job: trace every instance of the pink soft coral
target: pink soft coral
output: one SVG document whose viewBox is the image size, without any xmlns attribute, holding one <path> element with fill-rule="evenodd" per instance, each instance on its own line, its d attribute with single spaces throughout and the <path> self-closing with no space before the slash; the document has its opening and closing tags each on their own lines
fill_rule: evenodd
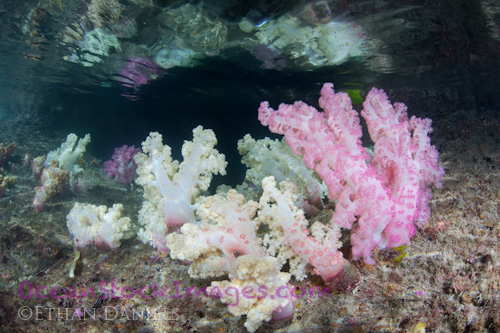
<svg viewBox="0 0 500 333">
<path fill-rule="evenodd" d="M 129 146 L 125 145 L 121 147 L 115 148 L 114 153 L 109 161 L 105 161 L 103 167 L 103 171 L 108 178 L 113 178 L 118 181 L 122 182 L 126 184 L 130 184 L 134 179 L 137 176 L 136 171 L 137 166 L 134 160 L 134 156 L 141 151 L 139 148 L 135 148 L 135 146 Z"/>
<path fill-rule="evenodd" d="M 392 106 L 383 90 L 372 89 L 367 97 L 361 114 L 366 120 L 371 138 L 375 144 L 372 158 L 361 144 L 362 130 L 358 113 L 353 107 L 347 93 L 335 93 L 331 83 L 325 83 L 318 103 L 325 112 L 321 112 L 299 100 L 292 105 L 280 104 L 278 111 L 270 108 L 268 102 L 262 102 L 259 109 L 259 120 L 274 133 L 284 134 L 288 144 L 296 154 L 302 155 L 307 166 L 315 170 L 328 186 L 328 197 L 337 203 L 331 222 L 352 230 L 351 240 L 354 260 L 362 258 L 366 263 L 374 263 L 371 254 L 375 246 L 381 248 L 394 247 L 408 243 L 410 238 L 414 236 L 417 226 L 423 226 L 431 213 L 427 203 L 431 195 L 430 184 L 440 187 L 444 171 L 437 163 L 438 151 L 430 144 L 429 136 L 431 120 L 413 117 L 408 120 L 405 104 L 397 103 Z"/>
</svg>

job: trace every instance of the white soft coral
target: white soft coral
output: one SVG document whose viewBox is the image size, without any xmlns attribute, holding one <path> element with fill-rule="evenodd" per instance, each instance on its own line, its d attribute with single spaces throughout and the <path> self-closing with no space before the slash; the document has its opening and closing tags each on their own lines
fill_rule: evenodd
<svg viewBox="0 0 500 333">
<path fill-rule="evenodd" d="M 93 243 L 97 246 L 104 244 L 113 249 L 118 248 L 125 232 L 130 228 L 130 218 L 126 217 L 122 217 L 123 205 L 119 204 L 115 204 L 109 210 L 105 205 L 98 206 L 87 204 L 81 204 L 76 202 L 67 216 L 67 225 L 70 232 L 74 237 L 75 245 L 80 248 Z"/>
<path fill-rule="evenodd" d="M 192 278 L 207 278 L 228 275 L 229 280 L 212 282 L 211 286 L 206 290 L 211 295 L 217 295 L 221 297 L 221 301 L 229 305 L 229 312 L 236 316 L 247 315 L 245 326 L 248 331 L 252 332 L 259 328 L 263 321 L 279 318 L 289 318 L 293 312 L 293 297 L 288 289 L 289 273 L 280 272 L 281 266 L 276 258 L 268 255 L 256 233 L 258 223 L 254 221 L 258 204 L 254 201 L 245 201 L 243 195 L 239 194 L 234 190 L 230 190 L 225 198 L 219 195 L 208 197 L 203 197 L 199 199 L 197 212 L 203 222 L 200 226 L 189 223 L 182 226 L 180 233 L 173 233 L 168 236 L 168 244 L 170 251 L 170 255 L 173 259 L 186 260 L 192 262 L 188 272 Z"/>
<path fill-rule="evenodd" d="M 189 222 L 195 222 L 194 210 L 192 206 L 194 199 L 199 192 L 208 190 L 213 174 L 224 175 L 227 163 L 224 155 L 220 153 L 213 147 L 218 143 L 213 130 L 204 130 L 202 126 L 198 126 L 193 131 L 193 141 L 185 141 L 182 148 L 183 162 L 179 163 L 171 158 L 171 148 L 167 145 L 163 145 L 161 133 L 152 132 L 142 144 L 143 153 L 136 154 L 134 158 L 138 167 L 137 172 L 139 176 L 135 182 L 144 187 L 144 200 L 142 208 L 139 213 L 139 221 L 144 227 L 140 230 L 139 235 L 143 242 L 149 243 L 163 253 L 168 250 L 166 244 L 166 236 L 170 232 Z"/>
</svg>

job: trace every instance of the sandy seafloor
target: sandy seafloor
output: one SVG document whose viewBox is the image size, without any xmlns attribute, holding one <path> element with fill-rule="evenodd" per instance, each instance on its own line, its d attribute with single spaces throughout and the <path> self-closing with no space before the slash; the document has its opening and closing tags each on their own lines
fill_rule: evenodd
<svg viewBox="0 0 500 333">
<path fill-rule="evenodd" d="M 495 118 L 453 113 L 448 118 L 445 112 L 434 121 L 432 141 L 440 152 L 440 162 L 446 170 L 442 188 L 435 190 L 431 201 L 432 215 L 425 228 L 420 229 L 405 250 L 407 256 L 396 261 L 401 252 L 390 250 L 376 252 L 377 265 L 369 266 L 354 262 L 361 275 L 361 283 L 352 291 L 321 298 L 307 295 L 297 300 L 293 318 L 284 322 L 264 323 L 257 332 L 412 332 L 418 322 L 424 322 L 426 332 L 500 332 L 500 225 L 499 211 L 500 189 L 500 122 Z M 15 178 L 15 184 L 0 201 L 0 332 L 243 332 L 245 318 L 233 317 L 221 301 L 204 298 L 123 297 L 100 300 L 99 284 L 109 290 L 114 279 L 116 286 L 138 289 L 145 285 L 172 286 L 177 280 L 182 291 L 187 286 L 208 286 L 211 280 L 194 280 L 187 275 L 188 265 L 171 260 L 167 255 L 159 255 L 155 249 L 140 242 L 134 235 L 135 228 L 117 251 L 112 252 L 94 248 L 84 250 L 73 280 L 68 277 L 69 266 L 74 257 L 73 246 L 66 225 L 66 216 L 75 201 L 112 205 L 115 201 L 124 204 L 126 216 L 130 216 L 137 227 L 137 213 L 143 200 L 140 187 L 128 188 L 104 177 L 101 172 L 102 161 L 87 155 L 82 166 L 99 180 L 94 189 L 77 193 L 69 191 L 50 200 L 44 212 L 36 212 L 31 207 L 37 182 L 29 167 L 23 165 L 24 154 L 36 156 L 58 147 L 63 137 L 35 143 L 34 136 L 18 136 L 16 150 L 2 173 Z M 41 294 L 21 297 L 20 286 L 26 295 L 30 287 L 94 288 L 97 293 L 80 299 L 73 297 L 57 299 L 48 294 L 48 289 L 41 289 Z M 295 285 L 307 288 L 322 284 L 317 278 L 311 276 L 303 282 L 291 281 Z M 82 319 L 75 315 L 78 308 L 95 309 L 96 316 Z M 146 311 L 149 315 L 137 316 L 141 311 Z"/>
</svg>

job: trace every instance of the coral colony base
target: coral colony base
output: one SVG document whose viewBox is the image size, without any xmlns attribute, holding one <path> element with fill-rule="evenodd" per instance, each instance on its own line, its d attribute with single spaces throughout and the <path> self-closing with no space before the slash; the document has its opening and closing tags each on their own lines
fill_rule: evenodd
<svg viewBox="0 0 500 333">
<path fill-rule="evenodd" d="M 362 129 L 358 112 L 354 110 L 346 93 L 334 91 L 331 82 L 322 87 L 319 103 L 323 113 L 299 100 L 292 105 L 281 104 L 276 111 L 263 101 L 258 111 L 258 119 L 273 132 L 284 135 L 284 141 L 254 140 L 249 134 L 238 143 L 238 148 L 248 169 L 245 183 L 234 189 L 222 185 L 214 195 L 207 194 L 213 175 L 224 175 L 227 163 L 224 155 L 214 148 L 217 142 L 214 132 L 199 126 L 194 129 L 192 141 L 185 141 L 182 147 L 183 162 L 173 160 L 170 147 L 163 143 L 161 134 L 153 131 L 142 144 L 142 150 L 125 146 L 116 150 L 111 160 L 105 163 L 106 175 L 127 184 L 137 173 L 135 182 L 143 188 L 143 201 L 138 218 L 141 228 L 138 233 L 139 239 L 189 266 L 188 274 L 194 279 L 218 278 L 205 291 L 228 305 L 228 312 L 235 316 L 246 315 L 245 328 L 252 333 L 265 322 L 290 318 L 293 314 L 296 297 L 291 281 L 302 281 L 315 274 L 321 277 L 326 287 L 339 292 L 351 291 L 360 281 L 358 270 L 350 261 L 361 260 L 367 264 L 374 264 L 373 251 L 406 245 L 415 234 L 417 228 L 425 225 L 430 215 L 429 200 L 432 194 L 431 186 L 440 187 L 444 171 L 438 164 L 438 151 L 430 143 L 431 120 L 414 117 L 408 118 L 406 106 L 400 103 L 391 104 L 383 91 L 373 88 L 367 96 L 361 112 L 374 145 L 373 149 L 366 149 L 361 144 Z M 33 172 L 42 179 L 32 206 L 39 211 L 59 191 L 69 188 L 77 190 L 86 183 L 78 164 L 90 139 L 89 134 L 77 142 L 77 136 L 71 133 L 61 147 L 45 156 L 31 161 Z M 115 204 L 110 208 L 76 202 L 66 218 L 77 249 L 93 244 L 103 248 L 117 249 L 131 225 L 131 218 L 122 217 L 123 205 Z M 339 249 L 348 241 L 342 235 L 342 229 L 349 231 L 351 253 L 347 259 Z M 332 210 L 328 221 L 308 218 L 326 210 Z M 74 277 L 74 268 L 80 255 L 78 251 L 69 276 Z M 243 291 L 244 298 L 235 298 L 238 294 L 227 290 Z"/>
</svg>

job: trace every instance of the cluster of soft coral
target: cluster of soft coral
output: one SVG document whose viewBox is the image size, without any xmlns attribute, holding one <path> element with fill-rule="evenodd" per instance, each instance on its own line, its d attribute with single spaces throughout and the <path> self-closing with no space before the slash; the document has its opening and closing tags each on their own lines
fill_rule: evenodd
<svg viewBox="0 0 500 333">
<path fill-rule="evenodd" d="M 329 200 L 336 205 L 329 223 L 317 222 L 310 224 L 301 208 L 304 200 L 299 200 L 299 193 L 310 193 L 299 189 L 292 182 L 282 181 L 279 188 L 273 176 L 262 178 L 262 194 L 259 201 L 245 200 L 244 196 L 231 189 L 225 196 L 197 197 L 199 193 L 207 190 L 213 174 L 225 174 L 226 159 L 214 147 L 217 142 L 213 132 L 199 127 L 193 131 L 193 141 L 185 141 L 182 151 L 184 162 L 172 160 L 170 147 L 163 144 L 161 134 L 152 132 L 142 146 L 143 152 L 135 156 L 139 176 L 136 182 L 144 187 L 144 202 L 138 219 L 144 227 L 140 232 L 140 237 L 163 252 L 170 250 L 171 258 L 192 261 L 189 272 L 192 277 L 203 278 L 228 275 L 229 281 L 214 282 L 211 287 L 243 289 L 257 291 L 264 285 L 272 294 L 285 289 L 284 298 L 249 297 L 236 304 L 224 294 L 222 300 L 230 305 L 230 312 L 236 315 L 247 314 L 246 328 L 255 331 L 263 321 L 291 316 L 293 295 L 289 290 L 289 280 L 292 275 L 298 280 L 304 279 L 308 272 L 313 272 L 338 289 L 347 290 L 358 284 L 358 273 L 339 250 L 340 227 L 351 229 L 352 259 L 362 259 L 367 263 L 373 263 L 372 252 L 375 247 L 382 248 L 395 247 L 408 243 L 418 227 L 425 225 L 430 213 L 428 204 L 432 185 L 439 187 L 444 171 L 438 164 L 438 153 L 428 137 L 431 121 L 414 117 L 408 118 L 405 105 L 401 103 L 391 104 L 382 90 L 372 89 L 366 99 L 361 115 L 365 118 L 374 147 L 372 153 L 361 145 L 362 129 L 358 112 L 354 110 L 347 94 L 334 92 L 332 84 L 324 84 L 319 102 L 324 113 L 300 101 L 291 105 L 281 104 L 278 110 L 272 110 L 266 101 L 259 107 L 259 120 L 273 132 L 285 135 L 287 143 L 295 154 L 301 155 L 306 166 L 327 185 Z M 280 272 L 287 262 L 289 272 Z M 266 234 L 258 234 L 261 225 Z"/>
<path fill-rule="evenodd" d="M 430 143 L 431 119 L 408 118 L 405 104 L 399 103 L 391 104 L 383 91 L 373 88 L 366 97 L 361 114 L 366 121 L 371 138 L 375 145 L 372 156 L 361 144 L 362 129 L 358 113 L 353 108 L 347 93 L 335 93 L 330 82 L 323 86 L 319 103 L 325 112 L 321 112 L 299 100 L 292 105 L 281 104 L 278 110 L 274 110 L 264 101 L 259 108 L 259 120 L 274 133 L 284 134 L 288 144 L 296 154 L 301 155 L 308 168 L 315 170 L 328 186 L 328 198 L 336 203 L 331 223 L 351 230 L 352 251 L 354 259 L 362 259 L 368 263 L 374 263 L 371 255 L 374 248 L 396 247 L 408 243 L 415 233 L 416 227 L 425 225 L 430 214 L 428 203 L 431 193 L 430 185 L 440 186 L 444 171 L 438 164 L 438 151 Z"/>
</svg>

